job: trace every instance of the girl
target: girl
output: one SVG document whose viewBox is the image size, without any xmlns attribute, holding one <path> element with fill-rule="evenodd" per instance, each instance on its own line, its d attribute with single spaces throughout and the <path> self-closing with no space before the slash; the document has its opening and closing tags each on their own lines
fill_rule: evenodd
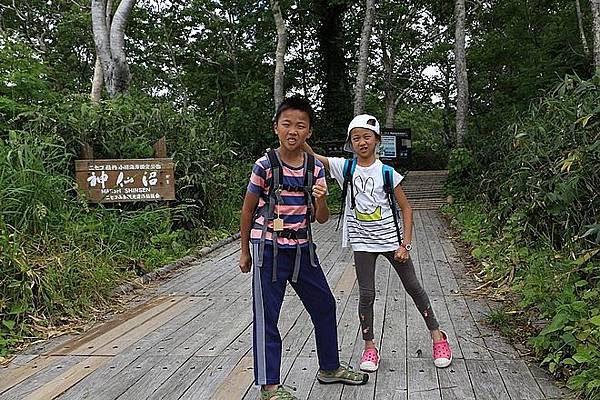
<svg viewBox="0 0 600 400">
<path fill-rule="evenodd" d="M 359 286 L 359 316 L 364 344 L 360 365 L 362 371 L 373 372 L 378 369 L 380 358 L 374 339 L 373 324 L 373 305 L 375 297 L 375 268 L 377 256 L 383 255 L 391 264 L 401 280 L 406 291 L 412 298 L 424 319 L 432 337 L 434 363 L 436 367 L 447 367 L 452 362 L 452 352 L 445 333 L 440 329 L 432 309 L 427 295 L 417 279 L 412 261 L 410 257 L 412 233 L 412 209 L 400 185 L 403 176 L 381 162 L 376 156 L 376 151 L 380 142 L 380 127 L 376 117 L 364 114 L 355 117 L 349 125 L 344 150 L 354 153 L 355 159 L 351 160 L 315 155 L 342 187 L 347 186 L 343 219 L 342 247 L 347 247 L 349 242 L 353 250 L 357 278 Z M 390 172 L 389 190 L 401 208 L 403 219 L 404 235 L 396 221 L 394 204 L 386 198 L 384 171 Z M 310 147 L 305 143 L 305 150 L 314 154 Z"/>
</svg>

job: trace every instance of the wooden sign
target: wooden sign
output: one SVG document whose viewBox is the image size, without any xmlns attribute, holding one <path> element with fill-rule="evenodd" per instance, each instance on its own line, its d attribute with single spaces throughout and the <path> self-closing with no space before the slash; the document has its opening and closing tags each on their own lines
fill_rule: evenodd
<svg viewBox="0 0 600 400">
<path fill-rule="evenodd" d="M 147 201 L 175 200 L 175 187 L 174 166 L 172 158 L 153 158 L 151 159 L 88 159 L 75 161 L 76 179 L 78 186 L 87 196 L 90 201 L 97 203 Z"/>
</svg>

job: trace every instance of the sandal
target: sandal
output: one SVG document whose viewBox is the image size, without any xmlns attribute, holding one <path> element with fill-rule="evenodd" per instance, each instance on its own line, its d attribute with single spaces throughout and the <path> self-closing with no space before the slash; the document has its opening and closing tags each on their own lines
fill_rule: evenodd
<svg viewBox="0 0 600 400">
<path fill-rule="evenodd" d="M 351 367 L 346 363 L 341 363 L 339 368 L 334 371 L 327 371 L 319 370 L 317 376 L 318 381 L 323 384 L 340 383 L 354 385 L 362 385 L 367 383 L 369 377 L 368 374 L 353 371 Z"/>
</svg>

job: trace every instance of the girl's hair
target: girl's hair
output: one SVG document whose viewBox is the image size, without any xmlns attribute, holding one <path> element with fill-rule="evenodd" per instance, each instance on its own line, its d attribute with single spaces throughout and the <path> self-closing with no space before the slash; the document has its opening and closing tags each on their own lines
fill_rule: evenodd
<svg viewBox="0 0 600 400">
<path fill-rule="evenodd" d="M 273 123 L 277 123 L 280 116 L 283 111 L 290 109 L 302 111 L 308 115 L 309 119 L 309 126 L 312 127 L 314 120 L 314 112 L 311 105 L 305 98 L 298 96 L 293 96 L 283 100 L 281 104 L 278 107 L 273 119 Z"/>
</svg>

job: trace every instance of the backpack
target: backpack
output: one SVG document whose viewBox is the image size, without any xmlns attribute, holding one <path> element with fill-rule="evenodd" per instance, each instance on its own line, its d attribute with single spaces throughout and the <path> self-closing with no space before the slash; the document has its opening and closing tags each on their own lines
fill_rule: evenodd
<svg viewBox="0 0 600 400">
<path fill-rule="evenodd" d="M 315 157 L 311 154 L 305 153 L 304 164 L 304 179 L 303 186 L 292 186 L 283 184 L 283 180 L 282 163 L 277 152 L 271 149 L 267 149 L 266 154 L 271 167 L 272 175 L 270 182 L 268 195 L 262 197 L 265 203 L 263 207 L 257 209 L 255 213 L 255 219 L 260 216 L 264 216 L 264 220 L 259 247 L 257 266 L 262 267 L 263 263 L 266 238 L 266 234 L 268 230 L 268 222 L 275 220 L 275 211 L 277 206 L 282 203 L 281 193 L 283 190 L 294 192 L 303 192 L 307 208 L 306 218 L 307 222 L 307 226 L 306 230 L 300 230 L 296 231 L 288 229 L 284 229 L 280 231 L 273 230 L 273 273 L 272 280 L 274 283 L 277 279 L 277 258 L 278 250 L 277 239 L 280 237 L 285 237 L 289 239 L 308 239 L 311 265 L 317 267 L 315 252 L 312 237 L 311 223 L 314 222 L 314 214 L 315 200 L 312 194 L 312 187 L 314 183 Z M 296 282 L 298 277 L 301 253 L 299 243 L 296 250 L 296 261 L 292 278 L 292 282 Z"/>
<path fill-rule="evenodd" d="M 341 212 L 338 218 L 336 230 L 339 229 L 340 222 L 343 214 L 345 214 L 346 198 L 348 194 L 348 186 L 350 186 L 351 211 L 356 207 L 355 201 L 353 183 L 353 175 L 356 168 L 357 161 L 356 157 L 351 159 L 345 159 L 343 170 L 343 180 L 341 202 Z M 393 215 L 395 228 L 399 243 L 402 243 L 402 239 L 398 223 L 398 209 L 396 206 L 396 201 L 394 196 L 393 175 L 394 170 L 391 166 L 384 164 L 382 166 L 382 171 L 384 186 L 384 190 Z"/>
</svg>

